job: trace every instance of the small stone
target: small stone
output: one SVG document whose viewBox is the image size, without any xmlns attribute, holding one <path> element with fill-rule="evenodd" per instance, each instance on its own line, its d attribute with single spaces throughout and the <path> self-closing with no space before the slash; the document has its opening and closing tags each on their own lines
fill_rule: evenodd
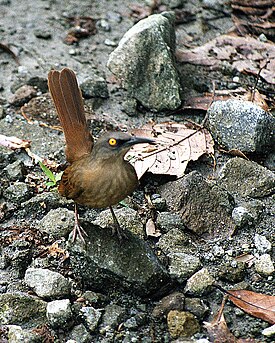
<svg viewBox="0 0 275 343">
<path fill-rule="evenodd" d="M 144 234 L 143 225 L 136 211 L 130 208 L 123 208 L 119 209 L 115 209 L 114 211 L 119 223 L 121 223 L 122 228 L 128 230 L 142 238 Z M 93 224 L 101 226 L 103 228 L 112 227 L 113 225 L 113 218 L 109 209 L 107 210 L 102 211 L 93 223 Z"/>
<path fill-rule="evenodd" d="M 118 44 L 114 41 L 107 38 L 107 39 L 104 40 L 104 44 L 107 46 L 116 47 L 117 45 Z"/>
<path fill-rule="evenodd" d="M 233 231 L 235 227 L 231 215 L 233 208 L 234 201 L 231 195 L 213 182 L 206 180 L 199 172 L 195 171 L 175 181 L 169 182 L 159 188 L 160 193 L 163 198 L 165 198 L 168 208 L 173 211 L 180 211 L 182 222 L 192 231 L 198 235 L 203 236 L 209 239 L 218 235 L 220 237 L 222 235 L 226 236 Z"/>
<path fill-rule="evenodd" d="M 111 26 L 109 22 L 105 19 L 100 19 L 98 22 L 97 20 L 96 27 L 101 29 L 105 31 L 106 32 L 110 32 L 111 30 Z"/>
<path fill-rule="evenodd" d="M 4 197 L 13 202 L 20 204 L 25 201 L 29 199 L 32 195 L 31 189 L 26 183 L 22 182 L 15 182 L 15 183 L 9 186 L 3 193 Z"/>
<path fill-rule="evenodd" d="M 169 272 L 172 278 L 176 278 L 179 283 L 183 283 L 189 277 L 195 273 L 201 266 L 201 264 L 200 259 L 194 256 L 184 253 L 177 252 L 173 252 L 173 253 L 168 254 L 169 262 Z"/>
<path fill-rule="evenodd" d="M 269 337 L 275 336 L 275 324 L 263 330 L 262 333 L 264 336 Z"/>
<path fill-rule="evenodd" d="M 124 101 L 123 105 L 123 109 L 127 115 L 131 116 L 136 116 L 137 114 L 137 100 L 133 98 L 128 98 Z"/>
<path fill-rule="evenodd" d="M 83 93 L 83 97 L 88 99 L 96 97 L 103 98 L 108 98 L 109 96 L 107 84 L 105 79 L 102 77 L 95 75 L 94 75 L 88 79 L 81 84 L 81 89 Z"/>
<path fill-rule="evenodd" d="M 185 297 L 183 293 L 178 292 L 174 292 L 165 297 L 160 300 L 154 308 L 152 314 L 153 317 L 158 318 L 165 316 L 167 316 L 168 312 L 172 310 L 178 310 L 180 311 L 184 309 L 185 299 Z"/>
<path fill-rule="evenodd" d="M 66 296 L 70 294 L 71 285 L 69 280 L 68 280 L 62 275 L 60 273 L 51 271 L 51 270 L 39 268 L 28 268 L 25 274 L 25 281 L 28 286 L 33 289 L 36 294 L 40 297 L 49 299 L 58 298 Z"/>
<path fill-rule="evenodd" d="M 252 225 L 253 221 L 253 220 L 248 211 L 245 207 L 241 206 L 237 206 L 239 207 L 235 207 L 232 212 L 232 218 L 234 221 L 237 227 L 242 228 L 240 227 L 244 227 L 247 225 Z"/>
<path fill-rule="evenodd" d="M 200 296 L 208 292 L 210 288 L 216 280 L 210 275 L 209 271 L 205 268 L 203 268 L 190 277 L 187 281 L 186 287 L 185 287 L 184 291 L 189 294 L 191 295 L 195 295 Z"/>
<path fill-rule="evenodd" d="M 98 326 L 100 320 L 102 315 L 102 311 L 94 308 L 92 307 L 83 307 L 80 309 L 80 313 L 84 321 L 85 325 L 89 330 L 90 332 L 94 332 Z"/>
<path fill-rule="evenodd" d="M 35 327 L 46 323 L 46 309 L 47 303 L 44 301 L 35 297 L 21 293 L 5 293 L 0 295 L 0 321 L 1 325 L 7 325 L 11 324 L 31 327 Z"/>
<path fill-rule="evenodd" d="M 68 338 L 71 338 L 65 343 L 90 343 L 92 342 L 92 338 L 83 324 L 78 324 L 80 325 L 75 326 L 70 333 Z"/>
<path fill-rule="evenodd" d="M 23 86 L 17 89 L 15 93 L 10 99 L 9 101 L 11 105 L 18 106 L 18 107 L 21 106 L 26 103 L 30 100 L 37 95 L 37 91 L 31 86 L 27 85 L 23 85 Z"/>
<path fill-rule="evenodd" d="M 271 251 L 272 246 L 270 241 L 263 235 L 255 234 L 254 239 L 254 243 L 256 248 L 259 252 L 263 254 Z"/>
<path fill-rule="evenodd" d="M 34 33 L 37 38 L 39 38 L 47 40 L 52 38 L 52 35 L 50 31 L 42 28 L 40 30 L 39 28 L 34 30 Z"/>
<path fill-rule="evenodd" d="M 264 254 L 255 260 L 255 269 L 259 274 L 264 276 L 268 276 L 273 274 L 275 269 L 274 270 L 274 265 L 272 261 L 271 256 L 268 254 Z"/>
<path fill-rule="evenodd" d="M 46 233 L 52 237 L 56 239 L 57 239 L 63 236 L 63 237 L 67 237 L 74 227 L 74 212 L 69 210 L 65 208 L 57 208 L 59 209 L 54 209 L 49 211 L 38 223 L 38 228 L 40 232 Z"/>
<path fill-rule="evenodd" d="M 237 149 L 244 152 L 265 152 L 275 146 L 275 118 L 251 101 L 242 101 L 234 99 L 231 99 L 226 101 L 214 101 L 208 110 L 209 128 L 214 139 L 220 144 L 228 150 L 233 149 Z"/>
<path fill-rule="evenodd" d="M 93 305 L 101 306 L 107 301 L 107 297 L 104 295 L 103 294 L 92 291 L 85 291 L 87 292 L 83 293 L 82 297 L 87 301 L 89 305 Z"/>
<path fill-rule="evenodd" d="M 18 160 L 10 164 L 4 168 L 4 171 L 10 181 L 22 181 L 24 178 L 24 165 L 22 161 Z"/>
<path fill-rule="evenodd" d="M 36 343 L 40 341 L 41 336 L 37 334 L 31 330 L 24 329 L 20 326 L 16 325 L 7 325 L 8 333 L 8 342 L 11 343 L 16 343 L 25 342 L 32 343 Z M 2 341 L 5 342 L 5 340 Z"/>
<path fill-rule="evenodd" d="M 198 318 L 200 319 L 204 318 L 204 316 L 209 309 L 203 301 L 199 298 L 187 298 L 186 296 L 185 301 L 185 310 L 192 313 L 193 314 Z"/>
<path fill-rule="evenodd" d="M 100 331 L 103 332 L 116 328 L 120 322 L 122 322 L 125 316 L 126 312 L 125 308 L 115 304 L 110 304 L 105 307 L 105 311 L 102 317 L 102 323 L 100 326 Z"/>
<path fill-rule="evenodd" d="M 269 170 L 261 166 L 255 162 L 250 161 L 243 159 L 239 157 L 236 157 L 231 159 L 224 165 L 220 171 L 219 176 L 219 182 L 220 186 L 226 189 L 230 193 L 239 195 L 239 196 L 244 198 L 248 196 L 254 198 L 259 198 L 264 197 L 270 195 L 274 192 L 275 188 L 275 174 Z"/>
<path fill-rule="evenodd" d="M 156 223 L 158 228 L 163 232 L 167 232 L 172 229 L 180 229 L 180 230 L 184 229 L 184 225 L 180 216 L 178 213 L 166 212 L 162 212 L 158 214 L 157 221 Z"/>
<path fill-rule="evenodd" d="M 168 328 L 170 334 L 172 338 L 186 337 L 190 337 L 200 330 L 200 327 L 198 322 L 194 315 L 189 312 L 179 311 L 175 310 L 171 310 L 168 314 L 167 320 Z"/>
<path fill-rule="evenodd" d="M 157 244 L 158 248 L 159 248 L 166 254 L 174 252 L 182 252 L 182 247 L 188 244 L 188 238 L 185 233 L 178 229 L 172 229 L 167 233 L 163 235 L 162 235 Z"/>
<path fill-rule="evenodd" d="M 47 313 L 46 313 L 50 326 L 54 328 L 58 328 L 66 326 L 67 322 L 71 319 L 72 315 L 72 313 L 70 305 L 70 300 L 68 299 L 61 299 L 63 300 L 58 300 L 52 301 L 47 304 Z"/>
</svg>

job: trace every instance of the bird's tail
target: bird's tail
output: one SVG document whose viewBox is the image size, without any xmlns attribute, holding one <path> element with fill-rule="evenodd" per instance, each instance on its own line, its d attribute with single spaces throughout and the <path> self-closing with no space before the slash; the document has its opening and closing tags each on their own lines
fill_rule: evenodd
<svg viewBox="0 0 275 343">
<path fill-rule="evenodd" d="M 65 68 L 60 71 L 55 70 L 51 70 L 48 75 L 48 86 L 62 127 L 64 132 L 66 143 L 66 157 L 68 162 L 71 163 L 82 157 L 82 156 L 91 152 L 93 147 L 93 139 L 88 128 L 85 116 L 82 96 L 81 91 L 78 86 L 77 80 L 74 72 L 70 68 Z"/>
</svg>

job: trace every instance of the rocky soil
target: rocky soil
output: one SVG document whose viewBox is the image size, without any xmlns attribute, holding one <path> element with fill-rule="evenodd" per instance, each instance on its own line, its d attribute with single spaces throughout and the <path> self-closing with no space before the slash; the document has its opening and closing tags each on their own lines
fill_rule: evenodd
<svg viewBox="0 0 275 343">
<path fill-rule="evenodd" d="M 220 308 L 224 294 L 217 286 L 227 289 L 246 289 L 274 296 L 274 241 L 275 213 L 274 112 L 267 112 L 251 102 L 238 100 L 218 101 L 211 105 L 206 124 L 216 143 L 214 156 L 206 155 L 188 165 L 185 176 L 178 179 L 168 175 L 144 174 L 135 193 L 114 209 L 119 221 L 127 230 L 127 240 L 121 243 L 111 232 L 111 215 L 108 210 L 96 210 L 80 207 L 81 224 L 87 233 L 86 245 L 79 239 L 72 244 L 70 233 L 74 224 L 73 203 L 59 196 L 55 187 L 47 186 L 48 179 L 37 162 L 37 156 L 51 164 L 53 173 L 60 172 L 65 161 L 63 136 L 47 88 L 47 74 L 50 69 L 72 68 L 76 72 L 85 100 L 86 113 L 94 137 L 109 129 L 128 131 L 150 121 L 163 122 L 167 120 L 183 123 L 186 119 L 202 123 L 206 113 L 202 110 L 181 108 L 191 96 L 200 96 L 212 90 L 214 80 L 218 89 L 231 89 L 240 84 L 248 90 L 255 84 L 255 78 L 227 68 L 214 69 L 176 62 L 175 53 L 179 48 L 200 45 L 226 32 L 233 26 L 227 1 L 160 1 L 154 11 L 156 15 L 136 24 L 156 2 L 150 1 L 100 1 L 0 0 L 0 135 L 14 136 L 31 142 L 30 149 L 0 147 L 1 188 L 0 197 L 0 342 L 213 342 L 203 323 L 210 322 Z M 255 342 L 274 342 L 275 331 L 268 332 L 269 323 L 249 315 L 228 301 L 224 310 L 225 319 L 230 330 L 237 338 L 251 338 Z M 146 235 L 149 221 L 157 228 L 156 235 Z M 259 87 L 271 92 L 273 87 L 260 79 Z M 235 155 L 227 154 L 232 148 Z"/>
</svg>

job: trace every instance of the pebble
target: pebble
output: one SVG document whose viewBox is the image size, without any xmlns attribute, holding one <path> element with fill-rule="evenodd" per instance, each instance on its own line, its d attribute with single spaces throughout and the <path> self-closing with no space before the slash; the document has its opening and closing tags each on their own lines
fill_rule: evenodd
<svg viewBox="0 0 275 343">
<path fill-rule="evenodd" d="M 72 315 L 72 313 L 70 305 L 70 300 L 68 299 L 61 299 L 63 300 L 58 300 L 52 301 L 47 304 L 47 310 L 46 315 L 48 320 L 51 327 L 56 328 L 60 328 L 66 326 L 67 322 L 71 319 Z"/>
<path fill-rule="evenodd" d="M 90 332 L 94 332 L 98 326 L 100 320 L 102 316 L 102 311 L 94 308 L 92 307 L 83 307 L 80 309 L 80 313 L 84 321 L 85 326 L 89 329 Z"/>
<path fill-rule="evenodd" d="M 260 256 L 260 257 L 256 259 L 255 264 L 255 269 L 259 274 L 264 276 L 268 276 L 273 274 L 275 269 L 274 270 L 274 265 L 270 255 L 268 254 L 264 254 Z"/>
<path fill-rule="evenodd" d="M 168 329 L 170 334 L 172 338 L 186 337 L 190 337 L 200 330 L 200 326 L 197 320 L 194 315 L 189 312 L 174 310 L 173 310 L 168 313 L 167 319 Z"/>
<path fill-rule="evenodd" d="M 174 292 L 170 294 L 161 299 L 155 306 L 152 312 L 152 316 L 155 318 L 159 318 L 162 317 L 167 316 L 168 312 L 172 310 L 183 310 L 184 308 L 185 301 L 185 297 L 183 293 L 179 292 Z"/>
<path fill-rule="evenodd" d="M 210 288 L 213 284 L 215 280 L 210 274 L 207 268 L 203 268 L 197 272 L 188 279 L 187 282 L 185 289 L 184 288 L 185 293 L 187 293 L 191 295 L 200 296 L 208 292 Z"/>
<path fill-rule="evenodd" d="M 24 280 L 27 285 L 34 290 L 35 293 L 40 297 L 49 299 L 53 299 L 68 296 L 70 293 L 71 288 L 71 284 L 69 280 L 59 273 L 58 272 L 54 272 L 48 269 L 36 268 L 30 268 L 26 271 Z"/>
<path fill-rule="evenodd" d="M 258 252 L 263 254 L 271 251 L 272 246 L 270 241 L 263 235 L 255 234 L 254 239 L 254 243 L 256 248 Z"/>
</svg>

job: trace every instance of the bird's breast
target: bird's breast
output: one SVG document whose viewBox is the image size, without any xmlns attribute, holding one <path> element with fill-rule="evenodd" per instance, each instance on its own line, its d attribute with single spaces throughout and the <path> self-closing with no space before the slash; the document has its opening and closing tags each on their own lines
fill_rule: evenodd
<svg viewBox="0 0 275 343">
<path fill-rule="evenodd" d="M 135 170 L 131 164 L 123 160 L 109 161 L 95 161 L 88 159 L 77 164 L 78 161 L 71 165 L 67 177 L 70 191 L 65 195 L 79 203 L 94 208 L 104 208 L 116 204 L 132 193 L 138 184 L 138 180 Z"/>
</svg>

